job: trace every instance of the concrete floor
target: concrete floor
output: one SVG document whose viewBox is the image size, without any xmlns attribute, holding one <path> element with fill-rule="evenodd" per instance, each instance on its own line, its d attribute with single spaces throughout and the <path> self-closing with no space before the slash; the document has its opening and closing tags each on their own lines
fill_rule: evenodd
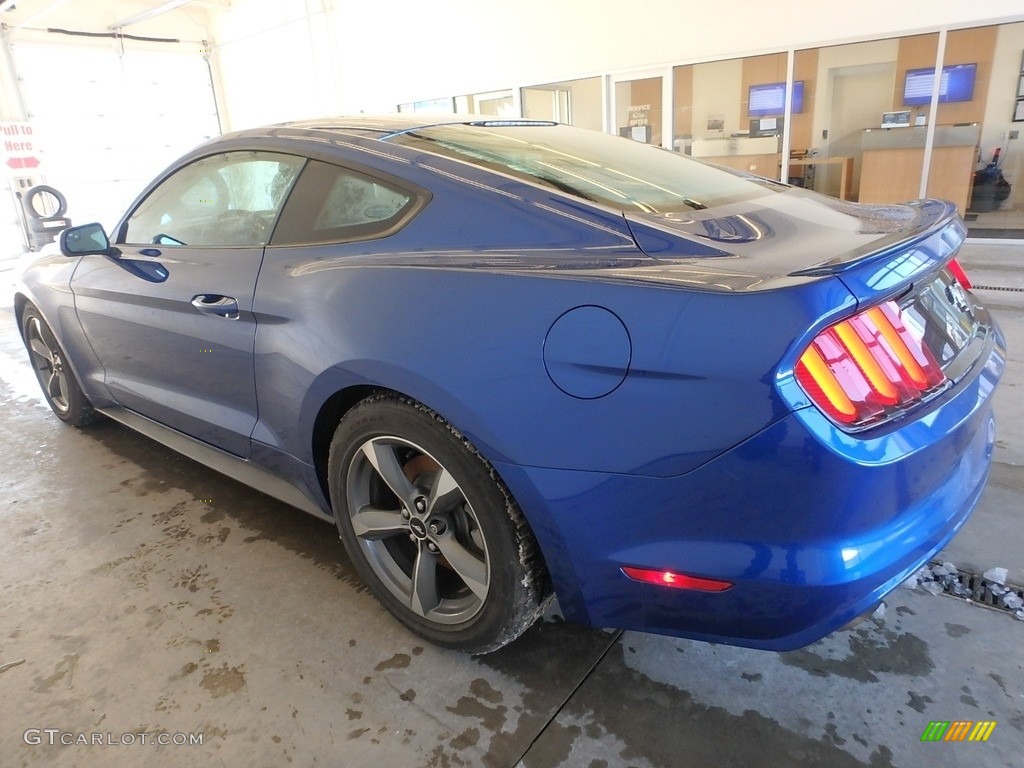
<svg viewBox="0 0 1024 768">
<path fill-rule="evenodd" d="M 1024 621 L 951 598 L 901 588 L 889 598 L 886 614 L 795 653 L 778 654 L 568 625 L 553 614 L 508 649 L 477 659 L 437 650 L 399 627 L 356 579 L 332 527 L 231 481 L 111 422 L 81 431 L 65 427 L 42 405 L 8 309 L 0 309 L 0 538 L 4 543 L 0 573 L 0 766 L 433 766 L 586 766 L 590 768 L 686 766 L 1021 766 L 1024 753 Z M 1002 564 L 1024 583 L 1024 407 L 1024 293 L 979 289 L 1010 337 L 1011 361 L 997 402 L 1000 439 L 993 479 L 975 515 L 947 553 L 956 563 L 982 569 Z M 963 263 L 978 285 L 1020 285 L 1024 248 L 967 246 Z M 931 720 L 997 720 L 987 743 L 921 743 L 920 736 Z M 60 729 L 66 740 L 96 733 L 105 741 L 133 734 L 135 744 L 69 745 L 24 742 L 26 729 Z M 203 734 L 202 745 L 142 745 L 143 732 L 150 743 L 160 734 Z"/>
</svg>

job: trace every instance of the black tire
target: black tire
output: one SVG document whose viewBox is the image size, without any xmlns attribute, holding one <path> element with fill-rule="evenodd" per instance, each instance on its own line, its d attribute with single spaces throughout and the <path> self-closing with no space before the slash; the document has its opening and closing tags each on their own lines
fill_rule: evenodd
<svg viewBox="0 0 1024 768">
<path fill-rule="evenodd" d="M 33 219 L 46 220 L 53 220 L 63 218 L 67 211 L 67 201 L 63 194 L 53 187 L 46 185 L 37 185 L 27 191 L 23 199 L 23 205 L 29 217 Z M 36 198 L 42 195 L 50 195 L 56 204 L 56 210 L 52 213 L 48 214 L 36 208 Z"/>
<path fill-rule="evenodd" d="M 462 435 L 431 410 L 395 395 L 377 395 L 358 404 L 340 421 L 329 451 L 329 482 L 331 499 L 342 541 L 362 579 L 390 612 L 408 628 L 439 646 L 473 654 L 491 652 L 514 640 L 536 620 L 546 603 L 547 575 L 538 547 L 522 513 L 494 471 Z"/>
<path fill-rule="evenodd" d="M 26 305 L 21 318 L 21 330 L 31 364 L 46 400 L 56 416 L 69 425 L 80 427 L 94 422 L 100 418 L 84 394 L 71 368 L 66 362 L 67 358 L 50 328 L 34 306 Z"/>
</svg>

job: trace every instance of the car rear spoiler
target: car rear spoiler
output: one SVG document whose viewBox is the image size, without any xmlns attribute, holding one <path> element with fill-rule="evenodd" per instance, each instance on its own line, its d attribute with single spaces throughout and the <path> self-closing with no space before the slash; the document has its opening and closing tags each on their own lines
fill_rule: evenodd
<svg viewBox="0 0 1024 768">
<path fill-rule="evenodd" d="M 934 274 L 954 256 L 966 239 L 967 230 L 954 204 L 938 200 L 924 200 L 906 204 L 918 214 L 911 230 L 903 230 L 865 248 L 850 251 L 820 264 L 792 272 L 790 276 L 838 276 L 860 302 L 877 301 L 881 295 L 896 293 L 924 276 Z"/>
</svg>

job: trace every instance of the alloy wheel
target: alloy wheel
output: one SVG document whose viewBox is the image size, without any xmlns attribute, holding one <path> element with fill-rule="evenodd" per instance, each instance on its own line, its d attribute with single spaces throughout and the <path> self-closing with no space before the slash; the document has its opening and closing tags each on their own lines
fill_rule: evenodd
<svg viewBox="0 0 1024 768">
<path fill-rule="evenodd" d="M 352 530 L 371 568 L 388 590 L 418 615 L 430 621 L 448 625 L 462 623 L 474 617 L 484 605 L 490 586 L 490 568 L 485 539 L 471 504 L 453 475 L 422 447 L 396 436 L 379 436 L 365 441 L 353 455 L 348 469 L 345 486 Z"/>
<path fill-rule="evenodd" d="M 36 317 L 32 317 L 27 324 L 27 338 L 31 362 L 41 386 L 56 410 L 64 414 L 70 409 L 69 396 L 69 385 L 65 364 L 60 351 L 55 345 L 47 342 L 40 320 Z"/>
</svg>

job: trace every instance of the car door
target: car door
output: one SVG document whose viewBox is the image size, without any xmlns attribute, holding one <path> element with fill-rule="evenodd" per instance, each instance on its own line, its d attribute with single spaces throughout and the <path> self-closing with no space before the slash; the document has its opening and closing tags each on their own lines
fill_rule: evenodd
<svg viewBox="0 0 1024 768">
<path fill-rule="evenodd" d="M 291 155 L 251 151 L 235 151 L 201 158 L 179 169 L 155 187 L 121 224 L 113 240 L 120 256 L 85 255 L 71 282 L 80 321 L 104 369 L 105 382 L 112 395 L 123 406 L 163 424 L 239 456 L 249 456 L 249 440 L 257 417 L 253 356 L 256 322 L 252 311 L 253 295 L 265 247 L 285 199 L 305 160 Z"/>
</svg>

